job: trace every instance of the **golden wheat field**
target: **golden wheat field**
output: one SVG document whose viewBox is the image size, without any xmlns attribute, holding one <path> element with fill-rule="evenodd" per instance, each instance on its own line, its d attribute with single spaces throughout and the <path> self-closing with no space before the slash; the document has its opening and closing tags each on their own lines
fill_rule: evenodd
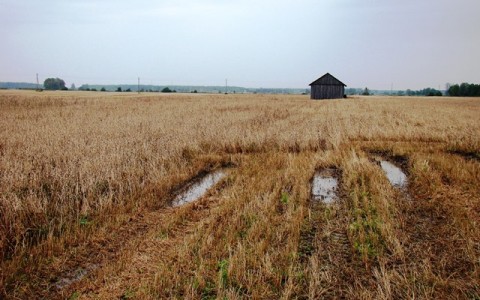
<svg viewBox="0 0 480 300">
<path fill-rule="evenodd" d="M 0 298 L 13 299 L 325 299 L 333 298 L 376 299 L 479 299 L 480 292 L 480 99 L 470 98 L 358 97 L 340 100 L 312 101 L 307 96 L 275 95 L 134 94 L 129 93 L 0 91 Z M 202 176 L 220 169 L 225 175 L 197 201 L 182 205 L 171 205 L 179 194 Z M 314 174 L 328 169 L 338 182 L 335 201 L 328 204 L 311 197 Z M 402 188 L 392 185 L 379 164 L 380 160 L 388 161 L 401 169 L 407 176 L 407 185 Z"/>
</svg>

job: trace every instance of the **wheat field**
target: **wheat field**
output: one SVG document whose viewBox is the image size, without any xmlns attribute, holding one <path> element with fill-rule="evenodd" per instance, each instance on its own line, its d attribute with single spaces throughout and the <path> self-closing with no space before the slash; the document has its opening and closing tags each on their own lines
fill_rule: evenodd
<svg viewBox="0 0 480 300">
<path fill-rule="evenodd" d="M 417 298 L 421 299 L 442 298 L 479 299 L 480 293 L 480 100 L 472 98 L 424 97 L 356 97 L 342 100 L 312 101 L 307 96 L 283 95 L 133 94 L 129 93 L 0 91 L 0 298 L 13 299 L 295 299 L 344 298 L 367 299 Z M 227 169 L 227 176 L 198 201 L 179 207 L 170 206 L 178 191 L 201 175 L 217 169 Z M 338 200 L 329 206 L 311 200 L 312 177 L 317 169 L 334 168 L 339 181 Z M 407 188 L 400 190 L 391 185 L 375 160 L 379 157 L 391 161 L 403 169 L 408 178 Z"/>
</svg>

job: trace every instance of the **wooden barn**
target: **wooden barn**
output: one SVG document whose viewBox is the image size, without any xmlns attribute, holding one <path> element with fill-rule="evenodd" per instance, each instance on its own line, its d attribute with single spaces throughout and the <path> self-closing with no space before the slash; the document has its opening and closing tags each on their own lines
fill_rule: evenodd
<svg viewBox="0 0 480 300">
<path fill-rule="evenodd" d="M 331 99 L 344 98 L 346 85 L 340 81 L 330 74 L 327 73 L 321 77 L 310 84 L 311 88 L 311 99 Z"/>
</svg>

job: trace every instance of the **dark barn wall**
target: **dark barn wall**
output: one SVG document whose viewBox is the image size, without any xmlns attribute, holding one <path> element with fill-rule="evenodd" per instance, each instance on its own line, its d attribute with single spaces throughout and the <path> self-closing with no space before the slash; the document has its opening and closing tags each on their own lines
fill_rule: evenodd
<svg viewBox="0 0 480 300">
<path fill-rule="evenodd" d="M 312 85 L 311 88 L 311 99 L 334 99 L 343 98 L 344 96 L 344 86 L 342 85 Z"/>
</svg>

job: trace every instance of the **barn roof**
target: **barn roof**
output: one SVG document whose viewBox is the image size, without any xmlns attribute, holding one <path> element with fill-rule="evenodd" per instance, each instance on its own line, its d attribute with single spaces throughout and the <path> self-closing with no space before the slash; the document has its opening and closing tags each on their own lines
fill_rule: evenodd
<svg viewBox="0 0 480 300">
<path fill-rule="evenodd" d="M 316 80 L 310 84 L 310 86 L 315 85 L 340 85 L 347 86 L 342 82 L 340 81 L 329 73 L 326 73 L 326 74 Z"/>
</svg>

